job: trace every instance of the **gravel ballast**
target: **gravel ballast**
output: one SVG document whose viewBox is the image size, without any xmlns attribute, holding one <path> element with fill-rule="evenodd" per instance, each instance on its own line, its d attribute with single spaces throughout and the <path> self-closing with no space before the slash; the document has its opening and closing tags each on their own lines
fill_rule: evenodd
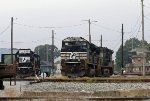
<svg viewBox="0 0 150 101">
<path fill-rule="evenodd" d="M 104 95 L 105 96 L 132 96 L 139 96 L 139 94 L 142 96 L 150 96 L 150 83 L 89 83 L 71 82 L 45 82 L 29 84 L 31 83 L 29 81 L 23 82 L 25 81 L 18 81 L 16 86 L 11 86 L 10 87 L 9 82 L 4 81 L 5 89 L 4 91 L 0 91 L 0 96 L 3 97 L 1 96 L 8 97 L 6 96 L 11 97 L 23 95 L 24 97 L 24 92 L 28 94 L 29 96 L 29 93 L 27 92 L 39 94 L 40 92 L 40 96 L 43 93 L 47 94 L 49 96 L 47 93 L 51 94 L 55 92 L 57 92 L 55 93 L 61 92 L 65 94 L 65 92 L 70 93 L 77 94 L 78 92 L 81 93 L 86 93 L 95 95 L 100 96 Z"/>
</svg>

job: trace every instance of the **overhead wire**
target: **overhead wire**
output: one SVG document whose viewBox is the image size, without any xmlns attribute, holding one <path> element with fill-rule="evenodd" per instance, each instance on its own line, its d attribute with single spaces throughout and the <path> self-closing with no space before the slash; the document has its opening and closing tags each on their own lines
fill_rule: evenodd
<svg viewBox="0 0 150 101">
<path fill-rule="evenodd" d="M 101 40 L 103 41 L 110 42 L 114 42 L 119 40 Z M 100 39 L 98 40 L 91 40 L 94 41 L 100 41 Z"/>
<path fill-rule="evenodd" d="M 128 33 L 132 33 L 129 37 L 129 38 L 124 39 L 126 40 L 130 38 L 136 33 L 137 33 L 136 36 L 136 38 L 138 34 L 141 27 L 141 23 L 140 20 L 141 14 L 140 14 L 133 28 L 133 30 L 130 30 L 132 31 Z M 117 43 L 115 46 L 114 44 L 115 48 L 113 49 L 116 49 L 119 44 L 122 40 L 121 38 Z M 126 33 L 128 32 L 124 32 L 124 34 Z M 138 25 L 138 23 L 139 23 L 139 24 Z"/>
<path fill-rule="evenodd" d="M 48 37 L 45 38 L 40 40 L 31 41 L 27 42 L 17 41 L 12 43 L 17 44 L 30 44 L 28 43 L 32 44 L 30 43 L 36 43 L 40 42 L 45 41 L 51 38 L 51 37 L 46 38 Z M 0 41 L 1 42 L 10 43 L 12 42 L 6 41 Z"/>
<path fill-rule="evenodd" d="M 148 6 L 144 4 L 144 7 L 149 8 L 150 8 L 150 6 Z"/>
<path fill-rule="evenodd" d="M 136 38 L 138 34 L 141 27 L 141 25 L 140 20 L 141 14 L 140 14 L 133 28 L 134 29 L 130 31 L 132 32 L 124 32 L 124 34 L 127 33 L 133 33 L 128 37 L 130 38 L 136 33 L 137 33 L 136 36 Z M 121 38 L 116 44 L 115 46 L 114 44 L 114 49 L 116 49 L 119 44 L 122 40 Z M 121 33 L 121 31 L 117 31 L 115 32 Z M 138 24 L 139 22 L 140 24 Z M 126 39 L 128 39 L 127 37 Z"/>
<path fill-rule="evenodd" d="M 137 37 L 139 33 L 139 29 L 140 30 L 142 25 L 141 23 L 138 29 L 137 33 L 135 37 L 137 38 Z"/>
<path fill-rule="evenodd" d="M 75 27 L 80 26 L 84 24 L 86 23 L 77 24 L 75 25 L 65 26 L 59 26 L 55 27 L 45 26 L 35 26 L 23 24 L 17 23 L 13 23 L 20 26 L 22 26 L 32 28 L 45 29 L 51 29 L 64 28 Z"/>
<path fill-rule="evenodd" d="M 77 25 L 64 26 L 53 27 L 45 26 L 35 26 L 23 24 L 14 22 L 14 24 L 25 27 L 31 28 L 44 29 L 51 29 L 60 28 L 64 28 L 77 27 L 85 24 L 87 23 L 75 24 Z M 47 39 L 42 39 L 43 40 L 38 40 L 29 42 L 20 42 L 20 44 L 27 43 L 35 43 L 42 42 L 42 41 Z M 61 40 L 57 38 L 59 41 Z M 50 36 L 49 38 L 51 38 Z M 55 38 L 56 40 L 56 37 Z"/>
<path fill-rule="evenodd" d="M 114 29 L 103 26 L 93 23 L 93 25 L 94 25 L 99 28 L 101 27 L 102 28 L 106 30 L 112 31 L 117 33 L 121 33 L 121 31 L 115 30 Z M 118 40 L 102 40 L 105 41 L 110 42 L 114 42 Z M 118 37 L 120 36 L 119 34 Z M 119 40 L 119 42 L 120 42 L 120 41 Z M 117 42 L 117 44 L 118 44 L 118 43 Z M 115 47 L 116 47 L 116 46 L 115 45 Z"/>
<path fill-rule="evenodd" d="M 146 16 L 143 17 L 146 18 L 149 22 L 150 20 L 150 18 L 149 18 Z"/>
<path fill-rule="evenodd" d="M 54 39 L 58 40 L 59 41 L 63 41 L 61 39 L 55 36 Z"/>
<path fill-rule="evenodd" d="M 114 45 L 114 48 L 116 51 L 117 47 L 122 40 L 121 38 L 117 43 L 117 44 Z M 118 49 L 119 49 L 119 48 L 118 47 Z"/>
<path fill-rule="evenodd" d="M 0 31 L 0 35 L 4 34 L 10 27 L 12 25 L 8 25 L 1 33 Z"/>
<path fill-rule="evenodd" d="M 93 23 L 93 25 L 95 25 L 97 27 L 102 28 L 106 30 L 113 31 L 114 32 L 121 33 L 121 31 L 115 30 L 104 26 Z M 117 42 L 117 44 L 112 46 L 116 47 L 113 49 L 117 49 L 116 48 L 121 41 L 121 39 Z M 116 40 L 111 40 L 112 41 L 118 41 Z M 121 35 L 120 33 L 119 37 Z M 107 41 L 108 41 L 108 40 L 104 40 Z M 110 41 L 110 40 L 109 40 L 109 41 Z"/>
<path fill-rule="evenodd" d="M 131 38 L 137 31 L 138 30 L 139 32 L 139 26 L 141 26 L 141 24 L 140 20 L 141 14 L 140 14 L 134 26 L 133 27 L 133 31 L 132 29 L 130 33 L 132 34 L 127 38 L 125 39 L 127 39 Z M 126 33 L 125 31 L 124 33 Z M 139 23 L 139 24 L 138 25 L 138 23 Z"/>
<path fill-rule="evenodd" d="M 93 23 L 93 25 L 94 25 L 98 27 L 102 28 L 106 30 L 110 30 L 115 32 L 120 33 L 120 31 L 115 30 L 104 26 Z"/>
<path fill-rule="evenodd" d="M 40 40 L 32 41 L 30 42 L 36 43 L 45 41 L 53 37 L 48 37 Z"/>
<path fill-rule="evenodd" d="M 33 28 L 43 29 L 44 27 L 44 29 L 48 28 L 52 29 L 53 28 L 64 28 L 73 27 L 80 26 L 84 24 L 86 23 L 84 23 L 75 25 L 67 26 L 51 27 L 47 26 L 42 27 L 44 26 L 35 26 L 22 24 L 18 23 L 13 23 L 20 26 L 21 26 Z M 121 31 L 118 31 L 104 26 L 92 23 L 94 24 L 92 25 L 98 26 L 96 27 L 100 27 L 106 30 L 110 30 L 118 33 L 121 33 Z M 138 22 L 138 20 L 135 25 L 136 26 Z M 130 38 L 132 36 L 131 34 Z M 7 27 L 7 29 L 8 29 L 8 28 Z M 5 32 L 5 31 L 4 30 L 4 32 Z M 33 41 L 32 40 L 32 42 L 33 42 Z"/>
</svg>

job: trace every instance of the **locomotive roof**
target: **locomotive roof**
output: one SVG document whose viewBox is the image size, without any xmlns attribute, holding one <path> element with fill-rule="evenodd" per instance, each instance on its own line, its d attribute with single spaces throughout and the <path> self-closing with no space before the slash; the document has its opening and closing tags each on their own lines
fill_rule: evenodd
<svg viewBox="0 0 150 101">
<path fill-rule="evenodd" d="M 68 37 L 63 40 L 64 41 L 87 41 L 87 40 L 81 37 Z"/>
<path fill-rule="evenodd" d="M 114 51 L 106 47 L 99 47 L 96 49 L 102 49 L 100 48 L 106 49 L 106 50 L 111 52 L 114 53 Z"/>
<path fill-rule="evenodd" d="M 35 52 L 30 49 L 20 49 L 15 53 L 18 54 L 28 54 L 32 53 L 32 54 L 36 55 L 38 54 L 34 53 Z"/>
</svg>

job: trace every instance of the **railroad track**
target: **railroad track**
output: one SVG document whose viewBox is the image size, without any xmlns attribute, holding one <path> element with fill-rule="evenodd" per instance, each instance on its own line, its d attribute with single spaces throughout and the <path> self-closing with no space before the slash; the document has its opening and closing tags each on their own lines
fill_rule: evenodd
<svg viewBox="0 0 150 101">
<path fill-rule="evenodd" d="M 93 101 L 141 101 L 150 100 L 150 97 L 116 97 L 118 98 L 114 97 L 103 98 L 95 97 L 91 97 L 93 98 L 88 98 L 88 100 Z"/>
<path fill-rule="evenodd" d="M 68 100 L 71 101 L 69 100 L 76 101 L 84 101 L 82 100 L 89 101 L 141 101 L 150 100 L 150 97 L 139 97 L 141 98 L 137 97 L 116 97 L 118 98 L 114 97 L 103 98 L 99 97 L 95 97 L 85 98 L 87 97 L 83 98 L 79 98 L 67 97 L 0 97 L 0 101 L 33 101 L 31 100 L 36 101 L 36 100 L 41 101 L 51 101 L 53 99 L 57 100 L 55 101 L 59 100 L 64 101 Z"/>
<path fill-rule="evenodd" d="M 107 83 L 118 83 L 116 82 L 120 83 L 127 82 L 131 83 L 134 82 L 132 83 L 139 82 L 150 82 L 150 76 L 142 77 L 143 76 L 128 77 L 121 76 L 117 77 L 92 77 L 94 78 L 90 77 L 92 78 L 88 77 L 75 78 L 61 77 L 49 77 L 41 78 L 37 79 L 33 77 L 23 78 L 24 79 L 20 78 L 15 79 L 18 81 L 36 81 L 36 79 L 39 83 L 39 81 L 42 82 L 92 82 Z M 6 78 L 5 80 L 7 80 Z"/>
<path fill-rule="evenodd" d="M 33 100 L 44 101 L 42 100 L 46 101 L 48 99 L 45 97 L 0 97 L 0 101 L 31 101 Z"/>
</svg>

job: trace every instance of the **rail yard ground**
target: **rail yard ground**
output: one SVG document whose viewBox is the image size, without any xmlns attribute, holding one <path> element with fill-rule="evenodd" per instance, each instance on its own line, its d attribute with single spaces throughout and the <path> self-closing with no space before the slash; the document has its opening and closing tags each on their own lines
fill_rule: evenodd
<svg viewBox="0 0 150 101">
<path fill-rule="evenodd" d="M 76 82 L 89 82 L 90 84 L 90 82 L 94 83 L 92 82 L 99 83 L 121 83 L 125 82 L 123 83 L 130 82 L 128 83 L 137 82 L 150 82 L 150 76 L 136 76 L 126 75 L 122 76 L 118 75 L 113 75 L 115 76 L 107 77 L 81 77 L 73 78 L 69 78 L 65 76 L 56 76 L 46 77 L 42 78 L 44 77 L 39 77 L 38 79 L 35 77 L 30 77 L 22 79 L 17 78 L 19 79 L 16 80 L 21 81 L 29 81 L 38 80 L 46 82 L 50 81 L 51 82 L 73 82 L 71 81 Z"/>
<path fill-rule="evenodd" d="M 117 100 L 113 98 L 136 98 L 136 100 L 135 101 L 139 100 L 140 101 L 150 101 L 144 99 L 149 99 L 150 95 L 150 82 L 138 81 L 140 82 L 111 82 L 113 83 L 107 82 L 95 82 L 92 80 L 88 80 L 85 82 L 78 82 L 68 81 L 62 82 L 58 81 L 52 82 L 54 81 L 49 81 L 37 83 L 29 83 L 32 81 L 17 81 L 17 85 L 13 86 L 11 86 L 9 85 L 9 81 L 4 81 L 5 89 L 6 90 L 0 91 L 0 96 L 3 97 L 16 97 L 18 98 L 19 97 L 23 99 L 26 98 L 31 98 L 37 101 L 37 99 L 40 101 L 67 101 L 65 100 L 72 101 L 87 101 L 91 100 L 94 101 L 98 101 L 95 99 L 99 99 L 97 100 L 100 101 L 105 100 L 102 98 L 106 98 L 110 100 L 109 101 L 113 100 L 116 101 Z M 140 76 L 136 77 L 112 77 L 108 79 L 113 79 L 112 78 L 123 80 L 123 78 L 129 79 L 133 78 L 140 79 L 147 79 L 147 81 L 150 77 L 149 76 L 145 77 Z M 53 79 L 57 77 L 55 77 L 50 78 Z M 102 79 L 106 79 L 108 78 L 100 78 Z M 135 99 L 131 100 L 133 101 Z M 30 100 L 25 100 L 28 101 Z"/>
</svg>

